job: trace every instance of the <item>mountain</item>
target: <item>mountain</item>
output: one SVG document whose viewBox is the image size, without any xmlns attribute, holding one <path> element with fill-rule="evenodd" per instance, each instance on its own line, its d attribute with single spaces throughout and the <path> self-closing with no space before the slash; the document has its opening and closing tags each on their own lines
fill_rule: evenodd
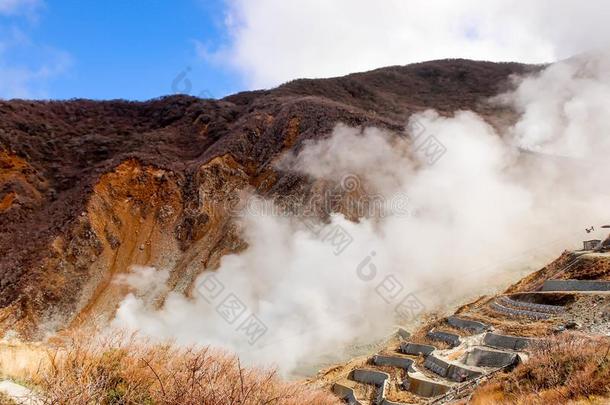
<svg viewBox="0 0 610 405">
<path fill-rule="evenodd" d="M 299 149 L 306 140 L 326 137 L 338 122 L 357 127 L 372 125 L 402 132 L 410 114 L 432 108 L 447 116 L 460 109 L 474 110 L 496 127 L 513 123 L 516 113 L 486 100 L 510 88 L 512 76 L 535 72 L 541 67 L 510 63 L 496 63 L 461 60 L 445 60 L 379 69 L 338 78 L 292 81 L 274 89 L 239 93 L 220 100 L 206 100 L 183 95 L 169 96 L 144 102 L 75 100 L 63 101 L 0 101 L 0 332 L 33 340 L 66 327 L 85 323 L 93 319 L 110 319 L 120 298 L 127 292 L 112 281 L 134 264 L 170 269 L 169 289 L 189 295 L 194 278 L 206 268 L 215 268 L 223 255 L 246 247 L 228 211 L 241 190 L 248 188 L 263 196 L 290 195 L 308 196 L 313 192 L 311 181 L 301 175 L 276 169 L 273 163 L 286 151 Z"/>
</svg>

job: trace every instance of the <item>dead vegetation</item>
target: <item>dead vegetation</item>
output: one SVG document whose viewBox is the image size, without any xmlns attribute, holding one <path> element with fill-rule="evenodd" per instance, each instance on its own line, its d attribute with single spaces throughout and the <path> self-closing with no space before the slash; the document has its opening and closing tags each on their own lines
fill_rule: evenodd
<svg viewBox="0 0 610 405">
<path fill-rule="evenodd" d="M 9 397 L 5 394 L 1 392 L 0 393 L 0 405 L 16 405 L 16 403 Z"/>
<path fill-rule="evenodd" d="M 328 392 L 319 391 L 296 382 L 290 383 L 281 381 L 274 370 L 242 367 L 238 358 L 221 351 L 203 347 L 182 348 L 172 344 L 155 344 L 135 338 L 126 339 L 118 335 L 110 338 L 88 340 L 83 337 L 73 337 L 64 347 L 49 352 L 50 364 L 33 375 L 31 382 L 40 394 L 41 404 L 109 404 L 225 405 L 238 404 L 248 405 L 339 404 L 338 399 Z"/>
<path fill-rule="evenodd" d="M 524 404 L 572 403 L 582 401 L 589 403 L 606 403 L 610 396 L 610 338 L 594 338 L 573 334 L 565 334 L 553 339 L 548 339 L 536 345 L 528 362 L 521 364 L 511 373 L 500 375 L 478 390 L 472 398 L 472 404 Z"/>
</svg>

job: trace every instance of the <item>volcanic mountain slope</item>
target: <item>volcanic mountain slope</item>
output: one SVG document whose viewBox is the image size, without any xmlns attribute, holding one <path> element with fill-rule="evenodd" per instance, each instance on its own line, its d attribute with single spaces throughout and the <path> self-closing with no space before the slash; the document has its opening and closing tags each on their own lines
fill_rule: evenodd
<svg viewBox="0 0 610 405">
<path fill-rule="evenodd" d="M 195 276 L 204 269 L 216 266 L 222 255 L 245 248 L 228 213 L 240 190 L 248 188 L 264 196 L 293 195 L 309 198 L 312 182 L 294 173 L 276 171 L 272 163 L 285 151 L 300 148 L 305 140 L 327 136 L 338 122 L 353 126 L 373 125 L 401 132 L 409 115 L 431 107 L 446 115 L 460 109 L 474 110 L 498 127 L 512 122 L 515 112 L 487 103 L 486 99 L 509 88 L 511 76 L 537 71 L 539 67 L 511 63 L 501 64 L 460 60 L 447 60 L 383 69 L 331 79 L 294 81 L 272 90 L 241 93 L 218 100 L 206 100 L 185 96 L 172 96 L 145 102 L 72 100 L 68 101 L 2 101 L 0 105 L 0 331 L 31 339 L 90 319 L 92 314 L 111 317 L 118 298 L 126 292 L 117 287 L 109 288 L 113 278 L 135 264 L 170 269 L 169 285 L 173 290 L 188 293 Z"/>
</svg>

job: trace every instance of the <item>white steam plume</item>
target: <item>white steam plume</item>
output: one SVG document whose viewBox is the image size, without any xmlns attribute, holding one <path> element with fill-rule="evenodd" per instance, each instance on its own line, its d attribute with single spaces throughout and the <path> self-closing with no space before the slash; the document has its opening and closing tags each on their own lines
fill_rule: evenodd
<svg viewBox="0 0 610 405">
<path fill-rule="evenodd" d="M 413 155 L 409 142 L 379 129 L 358 130 L 339 125 L 330 138 L 309 144 L 297 156 L 287 156 L 282 165 L 318 178 L 339 181 L 347 174 L 358 176 L 363 187 L 378 193 L 391 203 L 408 195 L 409 216 L 401 209 L 355 223 L 335 214 L 317 236 L 299 218 L 250 214 L 243 217 L 244 236 L 250 247 L 240 254 L 224 256 L 212 282 L 207 271 L 197 281 L 203 294 L 190 299 L 171 293 L 161 310 L 153 310 L 135 295 L 128 296 L 119 308 L 114 324 L 138 328 L 142 333 L 162 338 L 176 338 L 179 342 L 209 344 L 226 347 L 252 362 L 277 364 L 285 374 L 303 370 L 314 356 L 335 352 L 360 338 L 368 342 L 389 332 L 397 320 L 396 306 L 406 297 L 423 304 L 427 310 L 444 309 L 456 300 L 506 283 L 537 267 L 559 254 L 563 248 L 576 247 L 584 227 L 607 219 L 610 195 L 599 192 L 610 171 L 603 161 L 587 171 L 572 171 L 572 161 L 524 155 L 475 113 L 464 111 L 443 118 L 432 110 L 414 117 L 425 129 L 418 142 L 432 135 L 447 151 L 432 165 Z M 574 61 L 552 67 L 540 75 L 523 81 L 514 93 L 501 98 L 523 112 L 523 118 L 512 130 L 515 142 L 543 152 L 598 157 L 610 152 L 608 123 L 602 114 L 610 103 L 607 77 L 598 56 L 598 65 Z M 248 309 L 231 325 L 215 309 L 232 292 Z M 240 324 L 252 313 L 266 326 L 266 332 L 252 345 Z M 341 228 L 353 240 L 340 254 L 328 237 Z M 387 292 L 399 283 L 403 288 L 395 296 Z M 419 308 L 405 314 L 417 317 Z"/>
</svg>

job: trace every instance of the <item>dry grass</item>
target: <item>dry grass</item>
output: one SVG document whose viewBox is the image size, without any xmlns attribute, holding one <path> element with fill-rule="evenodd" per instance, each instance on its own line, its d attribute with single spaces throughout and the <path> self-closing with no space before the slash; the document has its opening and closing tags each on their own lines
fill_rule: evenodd
<svg viewBox="0 0 610 405">
<path fill-rule="evenodd" d="M 472 404 L 530 404 L 567 403 L 581 401 L 601 401 L 610 396 L 610 340 L 606 338 L 591 338 L 578 335 L 566 334 L 539 344 L 534 348 L 529 361 L 519 366 L 511 373 L 500 375 L 475 393 L 472 400 Z"/>
<path fill-rule="evenodd" d="M 31 381 L 39 390 L 43 404 L 68 404 L 72 405 L 99 404 L 129 404 L 208 405 L 315 404 L 323 405 L 339 403 L 338 399 L 329 393 L 312 389 L 300 383 L 289 383 L 281 381 L 274 370 L 244 369 L 236 357 L 210 348 L 181 348 L 171 344 L 154 344 L 134 338 L 128 339 L 114 337 L 92 342 L 82 338 L 73 338 L 67 345 L 50 353 L 50 366 L 36 374 Z"/>
<path fill-rule="evenodd" d="M 5 394 L 1 392 L 0 393 L 0 405 L 17 405 L 12 399 Z"/>
<path fill-rule="evenodd" d="M 26 380 L 34 373 L 48 364 L 48 356 L 46 348 L 42 345 L 34 343 L 10 342 L 2 342 L 0 345 L 0 377 L 15 380 Z"/>
</svg>

